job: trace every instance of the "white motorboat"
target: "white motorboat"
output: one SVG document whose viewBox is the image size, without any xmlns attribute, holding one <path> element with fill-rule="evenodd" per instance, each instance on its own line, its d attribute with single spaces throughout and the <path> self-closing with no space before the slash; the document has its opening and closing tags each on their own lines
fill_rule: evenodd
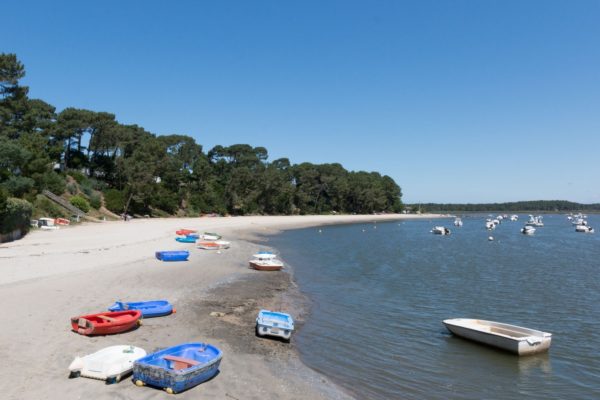
<svg viewBox="0 0 600 400">
<path fill-rule="evenodd" d="M 511 215 L 510 220 L 510 221 L 514 221 L 513 222 L 518 220 L 518 215 Z"/>
<path fill-rule="evenodd" d="M 43 217 L 45 218 L 39 218 L 38 221 L 38 227 L 43 230 L 58 230 L 59 228 L 60 227 L 55 224 L 55 219 L 53 218 L 49 218 Z"/>
<path fill-rule="evenodd" d="M 118 345 L 104 348 L 94 353 L 81 357 L 76 357 L 70 365 L 69 368 L 71 379 L 80 376 L 107 381 L 107 383 L 114 383 L 118 382 L 132 371 L 134 361 L 146 356 L 146 351 L 140 348 L 128 345 Z"/>
<path fill-rule="evenodd" d="M 529 225 L 525 225 L 521 230 L 521 233 L 528 235 L 532 235 L 535 233 L 536 229 L 535 227 Z"/>
<path fill-rule="evenodd" d="M 520 355 L 528 355 L 543 352 L 548 350 L 551 344 L 552 334 L 546 332 L 508 324 L 490 321 L 475 319 L 458 318 L 444 320 L 443 322 L 447 329 L 455 335 L 468 339 L 492 346 Z"/>
<path fill-rule="evenodd" d="M 431 231 L 432 233 L 440 235 L 450 235 L 451 231 L 449 229 L 442 226 L 435 226 Z"/>
<path fill-rule="evenodd" d="M 457 217 L 456 217 L 454 221 L 454 226 L 461 227 L 463 226 L 463 223 L 461 218 Z"/>
<path fill-rule="evenodd" d="M 590 226 L 586 224 L 587 225 L 578 225 L 575 227 L 575 231 L 577 232 L 590 233 L 594 233 L 594 229 Z"/>
<path fill-rule="evenodd" d="M 487 219 L 485 225 L 487 230 L 492 230 L 496 228 L 496 224 L 490 219 Z"/>
<path fill-rule="evenodd" d="M 543 227 L 544 225 L 542 216 L 537 216 L 529 215 L 529 219 L 526 224 L 526 225 L 538 227 Z"/>
<path fill-rule="evenodd" d="M 253 255 L 254 259 L 250 260 L 249 263 L 250 268 L 262 271 L 278 271 L 282 269 L 284 265 L 283 262 L 277 259 L 275 254 L 268 252 L 260 252 Z"/>
</svg>

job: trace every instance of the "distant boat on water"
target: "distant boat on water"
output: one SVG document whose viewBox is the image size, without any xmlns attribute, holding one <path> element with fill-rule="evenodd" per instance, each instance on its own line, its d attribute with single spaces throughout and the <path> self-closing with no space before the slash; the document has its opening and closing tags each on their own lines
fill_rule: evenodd
<svg viewBox="0 0 600 400">
<path fill-rule="evenodd" d="M 450 235 L 451 233 L 451 231 L 449 229 L 442 226 L 436 226 L 430 231 L 434 234 L 443 235 Z"/>
</svg>

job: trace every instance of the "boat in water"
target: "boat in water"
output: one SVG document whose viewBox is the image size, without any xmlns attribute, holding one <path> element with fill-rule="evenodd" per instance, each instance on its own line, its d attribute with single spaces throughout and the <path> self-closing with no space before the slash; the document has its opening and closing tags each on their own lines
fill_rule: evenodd
<svg viewBox="0 0 600 400">
<path fill-rule="evenodd" d="M 279 271 L 284 267 L 283 262 L 277 259 L 275 254 L 268 252 L 260 252 L 253 255 L 253 259 L 249 261 L 250 268 L 262 271 Z"/>
<path fill-rule="evenodd" d="M 520 231 L 522 233 L 526 235 L 532 235 L 535 233 L 536 229 L 535 227 L 529 225 L 525 225 Z"/>
<path fill-rule="evenodd" d="M 81 357 L 76 357 L 69 366 L 70 378 L 75 378 L 80 376 L 95 379 L 104 380 L 108 383 L 116 383 L 132 372 L 134 362 L 142 357 L 146 356 L 146 351 L 140 348 L 129 345 L 117 345 L 104 348 L 91 354 Z"/>
<path fill-rule="evenodd" d="M 166 300 L 152 300 L 154 301 L 130 302 L 125 302 L 117 301 L 107 310 L 114 311 L 139 310 L 142 314 L 142 318 L 148 318 L 165 316 L 175 312 L 175 310 L 171 304 Z"/>
<path fill-rule="evenodd" d="M 552 334 L 528 328 L 498 322 L 475 319 L 457 318 L 455 319 L 447 319 L 443 321 L 444 324 L 449 331 L 455 335 L 501 349 L 519 355 L 529 355 L 547 351 L 551 344 Z"/>
<path fill-rule="evenodd" d="M 458 218 L 455 218 L 454 222 L 454 226 L 461 227 L 463 226 L 463 222 L 461 218 L 457 217 Z"/>
<path fill-rule="evenodd" d="M 80 334 L 88 336 L 97 335 L 105 335 L 125 332 L 133 329 L 140 325 L 142 313 L 138 310 L 126 310 L 128 311 L 105 312 L 94 314 L 72 317 L 71 320 L 72 330 Z"/>
<path fill-rule="evenodd" d="M 451 233 L 451 231 L 449 229 L 442 226 L 436 226 L 430 231 L 434 234 L 443 235 L 450 235 Z"/>
<path fill-rule="evenodd" d="M 575 227 L 575 231 L 577 232 L 588 233 L 594 233 L 594 228 L 593 228 L 586 223 L 585 225 L 578 225 Z"/>
<path fill-rule="evenodd" d="M 510 221 L 516 222 L 517 220 L 518 222 L 518 215 L 514 214 L 516 215 L 511 215 L 510 217 Z"/>
<path fill-rule="evenodd" d="M 529 218 L 526 224 L 526 225 L 530 226 L 539 227 L 543 227 L 544 225 L 542 216 L 537 216 L 529 215 Z"/>
<path fill-rule="evenodd" d="M 265 310 L 260 310 L 260 311 L 256 319 L 256 336 L 274 336 L 283 338 L 287 342 L 291 341 L 291 336 L 294 329 L 294 321 L 290 314 Z"/>
<path fill-rule="evenodd" d="M 178 393 L 191 388 L 214 377 L 218 372 L 222 356 L 221 350 L 212 345 L 204 343 L 186 343 L 155 352 L 137 360 L 133 367 L 133 381 L 138 386 L 151 386 L 164 389 L 169 394 Z"/>
</svg>

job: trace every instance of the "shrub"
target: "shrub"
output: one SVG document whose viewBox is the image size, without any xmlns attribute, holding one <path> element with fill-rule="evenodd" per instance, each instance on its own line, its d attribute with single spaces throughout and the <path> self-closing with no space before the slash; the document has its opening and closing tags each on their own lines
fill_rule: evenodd
<svg viewBox="0 0 600 400">
<path fill-rule="evenodd" d="M 45 217 L 61 217 L 66 215 L 64 209 L 43 195 L 38 195 L 35 199 L 33 204 L 34 208 L 34 218 Z"/>
<path fill-rule="evenodd" d="M 71 197 L 70 202 L 71 204 L 86 213 L 90 210 L 90 205 L 88 201 L 83 197 L 79 195 Z"/>
<path fill-rule="evenodd" d="M 77 185 L 76 183 L 71 182 L 66 185 L 66 187 L 67 191 L 71 194 L 73 195 L 77 194 L 78 190 Z"/>
<path fill-rule="evenodd" d="M 101 200 L 101 196 L 99 193 L 95 192 L 94 192 L 89 196 L 90 204 L 94 209 L 98 209 L 100 208 L 102 203 Z"/>
<path fill-rule="evenodd" d="M 2 184 L 8 191 L 13 197 L 23 197 L 26 193 L 30 192 L 33 187 L 35 183 L 33 179 L 27 177 L 17 176 L 11 176 L 7 181 Z"/>
<path fill-rule="evenodd" d="M 8 233 L 20 228 L 21 230 L 26 232 L 29 228 L 33 209 L 31 204 L 25 200 L 14 198 L 7 198 L 4 209 L 0 211 L 0 233 Z"/>
<path fill-rule="evenodd" d="M 88 183 L 88 179 L 84 174 L 79 171 L 74 170 L 70 170 L 69 172 L 68 170 L 68 175 L 70 175 L 72 177 L 81 185 Z"/>
<path fill-rule="evenodd" d="M 54 172 L 49 172 L 41 175 L 40 180 L 38 183 L 40 189 L 46 189 L 58 195 L 64 193 L 66 186 L 66 182 L 64 178 L 60 175 Z"/>
<path fill-rule="evenodd" d="M 110 189 L 104 192 L 105 207 L 109 210 L 116 213 L 120 214 L 124 211 L 125 203 L 125 193 L 121 191 L 114 189 Z"/>
</svg>

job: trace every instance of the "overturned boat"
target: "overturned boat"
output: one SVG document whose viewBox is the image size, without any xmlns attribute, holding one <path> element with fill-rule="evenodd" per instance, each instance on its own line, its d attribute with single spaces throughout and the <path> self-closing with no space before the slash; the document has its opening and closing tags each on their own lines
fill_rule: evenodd
<svg viewBox="0 0 600 400">
<path fill-rule="evenodd" d="M 146 351 L 140 348 L 129 345 L 117 345 L 104 348 L 91 354 L 81 357 L 76 357 L 69 366 L 70 378 L 75 378 L 80 376 L 95 379 L 104 380 L 108 383 L 117 383 L 132 371 L 134 362 L 142 357 L 146 356 Z"/>
<path fill-rule="evenodd" d="M 475 341 L 520 355 L 528 355 L 543 352 L 548 350 L 551 344 L 552 334 L 528 328 L 498 322 L 475 319 L 457 318 L 444 320 L 443 322 L 447 329 L 455 335 L 461 337 Z"/>
</svg>

